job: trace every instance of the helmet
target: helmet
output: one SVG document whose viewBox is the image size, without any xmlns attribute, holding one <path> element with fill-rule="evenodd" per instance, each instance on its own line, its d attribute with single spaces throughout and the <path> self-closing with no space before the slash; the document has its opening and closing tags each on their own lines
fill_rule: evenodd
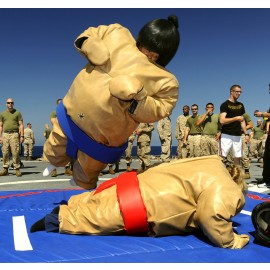
<svg viewBox="0 0 270 270">
<path fill-rule="evenodd" d="M 141 45 L 150 51 L 160 54 L 156 62 L 156 63 L 164 67 L 167 65 L 174 56 L 177 51 L 180 41 L 180 35 L 178 29 L 178 19 L 176 15 L 172 15 L 165 19 L 156 19 L 149 22 L 145 25 L 143 27 L 140 31 L 137 38 L 136 42 L 137 46 Z"/>
<path fill-rule="evenodd" d="M 255 229 L 255 242 L 264 246 L 270 247 L 270 202 L 265 202 L 258 204 L 252 211 L 252 222 Z"/>
</svg>

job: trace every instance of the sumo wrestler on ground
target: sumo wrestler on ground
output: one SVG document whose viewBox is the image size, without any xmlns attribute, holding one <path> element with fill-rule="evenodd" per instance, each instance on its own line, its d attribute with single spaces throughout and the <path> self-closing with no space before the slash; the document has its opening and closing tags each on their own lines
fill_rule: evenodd
<svg viewBox="0 0 270 270">
<path fill-rule="evenodd" d="M 224 248 L 241 249 L 249 242 L 249 236 L 244 234 L 239 235 L 233 230 L 232 218 L 240 212 L 245 204 L 245 194 L 247 187 L 239 167 L 235 166 L 226 168 L 219 156 L 210 156 L 176 160 L 153 167 L 138 175 L 134 172 L 123 173 L 118 177 L 104 182 L 95 190 L 72 196 L 67 203 L 57 207 L 49 214 L 31 226 L 31 232 L 46 230 L 48 232 L 57 232 L 69 234 L 87 234 L 98 235 L 141 234 L 151 236 L 157 236 L 179 235 L 201 230 L 215 246 Z"/>
</svg>

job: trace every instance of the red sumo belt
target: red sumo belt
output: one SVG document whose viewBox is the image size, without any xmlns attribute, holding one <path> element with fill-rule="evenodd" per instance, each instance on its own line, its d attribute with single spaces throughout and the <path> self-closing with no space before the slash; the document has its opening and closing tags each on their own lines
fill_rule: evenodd
<svg viewBox="0 0 270 270">
<path fill-rule="evenodd" d="M 129 235 L 140 234 L 146 234 L 148 231 L 147 212 L 141 196 L 139 184 L 136 172 L 127 172 L 120 175 L 116 178 L 111 179 L 106 181 L 99 186 L 94 193 L 95 194 L 102 192 L 102 190 L 106 189 L 116 184 L 117 199 L 119 204 L 120 210 L 122 214 L 125 226 L 126 233 Z"/>
</svg>

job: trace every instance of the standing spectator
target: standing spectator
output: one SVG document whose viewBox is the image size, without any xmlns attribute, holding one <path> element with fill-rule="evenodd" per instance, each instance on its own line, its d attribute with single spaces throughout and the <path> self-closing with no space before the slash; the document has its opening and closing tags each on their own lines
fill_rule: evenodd
<svg viewBox="0 0 270 270">
<path fill-rule="evenodd" d="M 34 133 L 32 129 L 32 127 L 31 123 L 27 123 L 27 127 L 24 130 L 24 154 L 25 160 L 33 160 L 33 150 L 35 142 Z"/>
<path fill-rule="evenodd" d="M 20 159 L 19 155 L 20 153 L 20 143 L 23 143 L 24 139 L 24 132 L 23 119 L 22 115 L 19 111 L 14 108 L 14 102 L 12 98 L 7 98 L 6 104 L 7 110 L 3 111 L 0 115 L 0 143 L 2 144 L 3 164 L 3 171 L 0 172 L 0 176 L 8 175 L 8 172 L 10 160 L 10 151 L 11 151 L 14 168 L 16 171 L 16 176 L 21 178 L 22 174 L 20 171 Z"/>
<path fill-rule="evenodd" d="M 220 131 L 221 127 L 219 121 L 219 114 L 214 114 L 214 104 L 210 102 L 206 104 L 206 109 L 205 107 L 206 112 L 201 116 L 197 122 L 197 126 L 201 126 L 202 130 L 201 144 L 202 156 L 213 155 L 218 155 L 218 144 L 220 137 Z"/>
<path fill-rule="evenodd" d="M 183 142 L 185 146 L 189 145 L 190 157 L 200 157 L 201 155 L 201 135 L 202 131 L 201 127 L 197 126 L 197 122 L 200 116 L 198 113 L 198 104 L 194 104 L 191 106 L 192 114 L 187 120 L 186 124 L 186 128 Z"/>
<path fill-rule="evenodd" d="M 243 174 L 244 179 L 250 179 L 250 170 L 249 172 L 250 165 L 249 154 L 248 143 L 246 139 L 246 137 L 243 131 L 242 132 L 241 136 L 242 144 L 242 156 L 240 160 L 241 165 L 244 171 L 244 176 Z M 243 117 L 246 125 L 246 129 L 247 131 L 252 129 L 253 127 L 253 123 L 249 114 L 244 112 Z M 224 158 L 224 162 L 226 165 L 227 166 L 231 166 L 234 162 L 232 150 L 232 148 L 231 148 L 226 158 Z"/>
<path fill-rule="evenodd" d="M 242 156 L 242 142 L 241 135 L 243 131 L 247 140 L 247 143 L 249 143 L 249 134 L 247 133 L 246 126 L 243 115 L 245 113 L 245 109 L 243 103 L 237 101 L 239 97 L 242 92 L 241 85 L 233 85 L 230 89 L 230 98 L 220 105 L 220 122 L 222 126 L 221 131 L 221 135 L 219 147 L 219 155 L 224 158 L 227 156 L 231 148 L 233 152 L 234 164 L 236 165 L 240 165 L 240 160 Z"/>
<path fill-rule="evenodd" d="M 189 114 L 190 108 L 188 105 L 184 105 L 186 106 L 183 106 L 183 114 L 179 116 L 178 117 L 176 122 L 175 135 L 176 140 L 177 138 L 178 144 L 177 149 L 178 159 L 187 158 L 189 155 L 189 149 L 188 145 L 184 145 L 183 140 L 184 142 L 184 136 L 186 128 L 186 124 L 187 120 L 190 116 Z"/>
<path fill-rule="evenodd" d="M 263 170 L 262 174 L 263 178 L 256 178 L 257 182 L 257 184 L 262 184 L 264 183 L 268 186 L 266 187 L 270 187 L 270 131 L 268 128 L 268 134 L 265 145 L 265 149 L 263 157 Z M 259 117 L 267 117 L 268 119 L 270 118 L 270 114 L 269 112 L 263 113 L 259 111 L 254 113 L 254 116 Z"/>
<path fill-rule="evenodd" d="M 43 135 L 44 135 L 45 141 L 48 139 L 50 134 L 52 130 L 47 122 L 44 126 L 45 128 Z M 45 160 L 44 155 L 44 144 L 43 146 L 43 150 L 42 157 L 37 160 L 43 161 Z"/>
<path fill-rule="evenodd" d="M 152 132 L 154 129 L 154 124 L 152 123 L 140 123 L 140 124 L 137 129 L 137 154 L 141 165 L 137 172 L 140 173 L 146 170 L 151 165 L 151 161 L 150 156 L 151 150 L 150 141 L 151 143 Z"/>
<path fill-rule="evenodd" d="M 46 141 L 48 139 L 50 134 L 52 130 L 49 126 L 49 125 L 47 122 L 45 125 L 44 136 Z"/>
<path fill-rule="evenodd" d="M 57 121 L 57 116 L 56 111 L 52 111 L 50 115 L 50 120 L 53 127 L 54 125 Z M 71 164 L 70 162 L 65 165 L 65 170 L 64 174 L 67 175 L 72 175 Z M 54 169 L 53 170 L 51 173 L 51 177 L 56 177 L 57 175 L 57 171 L 58 170 Z M 57 98 L 56 105 L 57 105 L 64 99 L 60 98 L 58 100 Z"/>
<path fill-rule="evenodd" d="M 262 148 L 263 156 L 264 154 L 266 142 L 268 136 L 270 123 L 270 118 L 266 118 L 265 116 L 263 123 L 263 129 L 265 133 L 263 137 Z M 260 168 L 263 168 L 263 160 L 264 159 L 260 160 Z M 266 111 L 269 112 L 270 112 L 270 110 Z"/>
<path fill-rule="evenodd" d="M 240 161 L 241 165 L 244 170 L 244 179 L 249 179 L 251 178 L 249 169 L 250 167 L 249 152 L 248 145 L 250 142 L 250 138 L 247 136 L 245 136 L 245 131 L 244 133 L 242 129 L 241 139 L 242 141 L 242 149 L 243 153 L 241 158 Z M 244 113 L 243 115 L 246 126 L 246 129 L 247 131 L 252 129 L 253 127 L 253 123 L 249 114 L 248 113 Z"/>
<path fill-rule="evenodd" d="M 255 158 L 253 159 L 258 159 L 258 162 L 262 161 L 263 153 L 263 140 L 265 132 L 263 127 L 263 123 L 262 119 L 258 119 L 257 121 L 257 125 L 256 126 L 252 128 L 252 130 L 250 134 L 250 159 Z"/>
<path fill-rule="evenodd" d="M 136 129 L 128 139 L 128 145 L 125 151 L 125 155 L 126 167 L 127 165 L 126 171 L 129 172 L 133 170 L 131 167 L 132 159 L 132 155 L 133 143 L 136 137 Z"/>
<path fill-rule="evenodd" d="M 158 121 L 157 128 L 161 144 L 161 155 L 160 157 L 162 162 L 169 162 L 170 160 L 171 155 L 172 137 L 172 129 L 171 120 L 169 116 Z"/>
</svg>

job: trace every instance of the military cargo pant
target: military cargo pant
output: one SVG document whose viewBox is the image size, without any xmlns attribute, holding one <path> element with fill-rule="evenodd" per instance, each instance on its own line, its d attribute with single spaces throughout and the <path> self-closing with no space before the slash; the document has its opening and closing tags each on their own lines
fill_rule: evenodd
<svg viewBox="0 0 270 270">
<path fill-rule="evenodd" d="M 19 134 L 20 133 L 5 133 L 4 131 L 3 136 L 2 148 L 3 160 L 3 168 L 9 168 L 10 158 L 10 151 L 12 155 L 12 160 L 14 167 L 14 169 L 19 169 L 20 167 L 20 159 L 19 155 L 20 151 Z"/>
</svg>

